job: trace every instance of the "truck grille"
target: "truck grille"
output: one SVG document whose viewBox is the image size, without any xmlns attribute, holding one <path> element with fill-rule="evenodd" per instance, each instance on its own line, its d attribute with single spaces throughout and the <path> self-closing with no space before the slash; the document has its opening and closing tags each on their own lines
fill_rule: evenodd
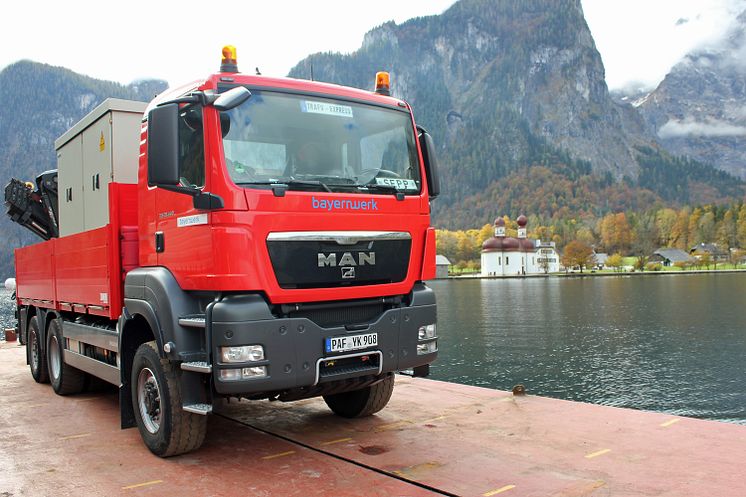
<svg viewBox="0 0 746 497">
<path fill-rule="evenodd" d="M 275 275 L 281 288 L 294 289 L 367 285 L 401 282 L 406 278 L 411 248 L 411 237 L 408 233 L 398 232 L 295 232 L 291 233 L 271 233 L 267 240 L 268 251 Z"/>
<path fill-rule="evenodd" d="M 374 321 L 384 312 L 392 307 L 392 304 L 377 303 L 366 305 L 356 305 L 347 307 L 327 308 L 303 308 L 287 313 L 288 317 L 295 318 L 306 318 L 323 328 L 329 328 L 342 326 L 352 324 L 366 324 Z"/>
</svg>

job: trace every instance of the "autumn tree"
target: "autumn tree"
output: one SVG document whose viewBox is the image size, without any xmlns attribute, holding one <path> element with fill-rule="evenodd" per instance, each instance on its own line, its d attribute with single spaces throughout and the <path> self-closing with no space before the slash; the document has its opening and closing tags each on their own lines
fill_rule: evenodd
<svg viewBox="0 0 746 497">
<path fill-rule="evenodd" d="M 743 204 L 739 210 L 737 221 L 736 234 L 737 239 L 738 247 L 742 249 L 746 249 L 746 204 Z"/>
<path fill-rule="evenodd" d="M 743 263 L 746 256 L 746 250 L 740 249 L 735 249 L 730 251 L 730 260 L 733 265 L 735 269 L 738 269 L 739 264 Z"/>
<path fill-rule="evenodd" d="M 592 246 L 596 244 L 596 239 L 592 231 L 589 227 L 583 226 L 577 229 L 576 235 L 576 239 L 588 245 Z"/>
<path fill-rule="evenodd" d="M 609 214 L 603 217 L 599 224 L 599 230 L 601 238 L 601 242 L 608 252 L 620 252 L 625 253 L 629 251 L 632 239 L 632 230 L 624 212 L 613 214 Z"/>
<path fill-rule="evenodd" d="M 479 231 L 479 236 L 478 234 L 477 242 L 480 247 L 486 240 L 494 236 L 494 231 L 495 229 L 493 225 L 489 224 L 485 224 Z"/>
<path fill-rule="evenodd" d="M 700 220 L 703 214 L 701 209 L 697 206 L 692 212 L 689 217 L 687 232 L 688 232 L 688 237 L 689 245 L 695 245 L 707 241 L 702 239 L 700 231 Z"/>
<path fill-rule="evenodd" d="M 567 244 L 561 259 L 562 263 L 566 268 L 579 267 L 581 272 L 595 263 L 595 258 L 592 247 L 578 240 L 573 240 Z"/>
<path fill-rule="evenodd" d="M 724 213 L 723 218 L 717 229 L 717 242 L 719 246 L 726 250 L 737 246 L 737 232 L 736 213 L 730 209 Z"/>
<path fill-rule="evenodd" d="M 672 228 L 670 237 L 671 239 L 670 246 L 672 246 L 684 250 L 688 250 L 689 246 L 689 231 L 688 233 L 689 218 L 691 213 L 689 208 L 685 207 L 678 212 L 676 221 Z"/>
<path fill-rule="evenodd" d="M 613 269 L 614 271 L 621 272 L 623 265 L 623 258 L 621 254 L 617 253 L 609 256 L 606 261 L 605 265 L 608 267 Z"/>
<path fill-rule="evenodd" d="M 707 269 L 709 269 L 712 263 L 713 259 L 710 254 L 709 252 L 703 252 L 701 256 L 698 257 L 699 264 Z"/>
<path fill-rule="evenodd" d="M 677 214 L 675 210 L 670 208 L 663 208 L 656 212 L 655 221 L 658 233 L 658 241 L 657 245 L 663 247 L 668 247 L 672 245 L 673 241 L 672 237 L 677 218 Z"/>
</svg>

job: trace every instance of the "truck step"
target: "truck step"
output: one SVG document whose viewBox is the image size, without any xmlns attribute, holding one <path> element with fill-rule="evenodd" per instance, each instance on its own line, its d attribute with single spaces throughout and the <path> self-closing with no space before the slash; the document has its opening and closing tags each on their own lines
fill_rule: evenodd
<svg viewBox="0 0 746 497">
<path fill-rule="evenodd" d="M 193 362 L 181 362 L 181 369 L 183 370 L 209 374 L 213 371 L 211 365 L 206 362 L 202 361 L 195 361 Z"/>
<path fill-rule="evenodd" d="M 205 415 L 212 413 L 213 408 L 211 404 L 190 404 L 188 405 L 183 405 L 183 410 L 192 413 L 196 414 Z"/>
<path fill-rule="evenodd" d="M 180 325 L 185 327 L 202 328 L 206 328 L 206 322 L 205 315 L 196 314 L 192 315 L 181 316 L 178 321 Z"/>
</svg>

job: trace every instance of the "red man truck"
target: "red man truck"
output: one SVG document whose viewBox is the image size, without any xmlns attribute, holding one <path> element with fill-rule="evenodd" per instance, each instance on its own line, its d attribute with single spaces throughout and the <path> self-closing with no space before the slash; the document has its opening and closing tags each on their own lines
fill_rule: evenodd
<svg viewBox="0 0 746 497">
<path fill-rule="evenodd" d="M 334 414 L 346 417 L 367 416 L 385 407 L 392 393 L 395 372 L 409 370 L 423 376 L 437 355 L 436 300 L 424 281 L 435 276 L 435 235 L 430 223 L 430 202 L 440 191 L 432 138 L 414 120 L 409 104 L 389 95 L 388 74 L 378 73 L 374 92 L 316 82 L 238 73 L 234 47 L 225 47 L 220 72 L 157 96 L 150 104 L 108 99 L 56 141 L 58 169 L 41 174 L 35 185 L 12 180 L 5 189 L 9 216 L 47 240 L 15 251 L 18 326 L 33 377 L 63 395 L 80 392 L 94 376 L 119 387 L 122 428 L 137 426 L 148 449 L 163 457 L 198 449 L 205 437 L 207 416 L 222 397 L 287 401 L 322 396 Z"/>
</svg>

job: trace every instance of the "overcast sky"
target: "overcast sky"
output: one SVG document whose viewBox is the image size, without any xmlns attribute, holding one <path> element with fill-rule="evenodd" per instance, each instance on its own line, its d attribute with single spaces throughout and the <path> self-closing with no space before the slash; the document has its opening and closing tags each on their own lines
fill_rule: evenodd
<svg viewBox="0 0 746 497">
<path fill-rule="evenodd" d="M 202 77 L 218 69 L 221 46 L 231 43 L 238 48 L 239 68 L 248 73 L 258 66 L 265 75 L 284 76 L 296 63 L 309 54 L 320 51 L 351 52 L 359 48 L 366 31 L 389 20 L 400 23 L 412 17 L 439 14 L 453 4 L 455 0 L 378 0 L 372 3 L 335 0 L 298 1 L 286 0 L 206 3 L 202 2 L 161 0 L 95 1 L 7 1 L 3 6 L 3 23 L 0 34 L 0 68 L 18 60 L 27 59 L 65 67 L 93 77 L 128 83 L 137 79 L 155 77 L 177 84 Z M 582 0 L 587 20 L 605 65 L 609 87 L 613 89 L 638 81 L 645 87 L 654 87 L 683 55 L 693 48 L 718 38 L 738 11 L 746 9 L 746 0 Z"/>
</svg>

